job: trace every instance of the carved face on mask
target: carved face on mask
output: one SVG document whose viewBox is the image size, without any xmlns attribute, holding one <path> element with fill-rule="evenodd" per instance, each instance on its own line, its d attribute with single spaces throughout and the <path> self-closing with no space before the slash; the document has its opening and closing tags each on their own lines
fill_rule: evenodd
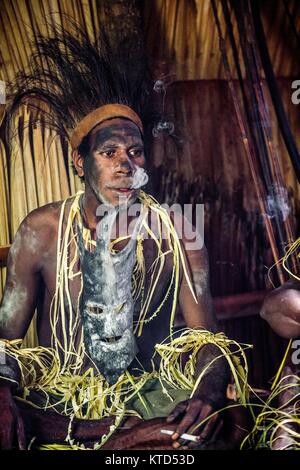
<svg viewBox="0 0 300 470">
<path fill-rule="evenodd" d="M 117 216 L 118 208 L 110 208 L 102 220 L 95 251 L 90 253 L 85 247 L 81 232 L 78 227 L 78 241 L 83 285 L 83 289 L 80 301 L 80 309 L 84 333 L 84 339 L 87 352 L 101 373 L 110 384 L 115 383 L 119 377 L 128 367 L 137 353 L 137 348 L 133 330 L 133 317 L 134 303 L 132 298 L 131 287 L 132 273 L 136 258 L 136 235 L 140 227 L 141 215 L 137 220 L 131 239 L 121 251 L 115 253 L 111 252 L 109 246 L 111 230 Z"/>
</svg>

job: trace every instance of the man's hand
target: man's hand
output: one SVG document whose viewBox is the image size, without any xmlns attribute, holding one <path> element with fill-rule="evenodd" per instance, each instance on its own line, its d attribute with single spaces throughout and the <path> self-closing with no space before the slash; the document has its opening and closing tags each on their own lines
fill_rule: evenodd
<svg viewBox="0 0 300 470">
<path fill-rule="evenodd" d="M 1 450 L 7 450 L 15 448 L 22 450 L 26 450 L 26 444 L 25 433 L 22 419 L 19 412 L 17 407 L 13 399 L 11 389 L 9 385 L 5 385 L 1 384 L 0 387 L 0 446 Z"/>
<path fill-rule="evenodd" d="M 217 411 L 217 407 L 203 399 L 195 397 L 181 402 L 177 405 L 167 419 L 167 423 L 173 423 L 177 421 L 178 423 L 177 427 L 172 437 L 174 441 L 173 447 L 176 448 L 183 446 L 189 448 L 197 446 L 216 439 L 223 425 L 223 421 L 217 413 L 215 414 L 196 429 L 194 428 L 212 414 Z M 198 443 L 196 443 L 189 441 L 183 441 L 180 437 L 183 433 L 187 433 L 197 436 Z"/>
<path fill-rule="evenodd" d="M 192 398 L 179 403 L 167 419 L 167 423 L 178 423 L 175 433 L 171 437 L 175 441 L 173 447 L 178 449 L 181 445 L 185 448 L 197 447 L 214 441 L 217 437 L 223 425 L 223 421 L 217 411 L 222 409 L 226 402 L 226 392 L 229 379 L 229 369 L 227 361 L 224 357 L 219 357 L 220 353 L 217 347 L 212 344 L 207 344 L 197 352 L 196 363 L 195 377 L 199 377 L 203 369 L 207 369 L 198 385 Z M 185 441 L 179 438 L 184 433 L 197 436 L 197 442 Z M 217 356 L 218 360 L 214 360 Z"/>
</svg>

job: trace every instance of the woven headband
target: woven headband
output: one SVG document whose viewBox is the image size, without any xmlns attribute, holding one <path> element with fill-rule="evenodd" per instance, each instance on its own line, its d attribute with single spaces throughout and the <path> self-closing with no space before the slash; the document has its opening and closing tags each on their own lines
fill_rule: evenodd
<svg viewBox="0 0 300 470">
<path fill-rule="evenodd" d="M 143 135 L 143 126 L 141 120 L 137 114 L 129 107 L 125 105 L 119 104 L 109 104 L 100 107 L 96 109 L 87 115 L 79 122 L 74 131 L 70 139 L 72 150 L 76 150 L 82 141 L 85 136 L 97 125 L 109 119 L 118 118 L 125 118 L 130 120 L 135 123 L 140 130 Z"/>
</svg>

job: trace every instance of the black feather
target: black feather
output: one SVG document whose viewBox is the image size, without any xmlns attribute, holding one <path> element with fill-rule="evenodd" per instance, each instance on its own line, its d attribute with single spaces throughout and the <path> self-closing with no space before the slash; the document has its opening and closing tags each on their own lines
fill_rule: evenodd
<svg viewBox="0 0 300 470">
<path fill-rule="evenodd" d="M 46 37 L 40 34 L 35 37 L 35 53 L 30 57 L 29 72 L 20 72 L 8 88 L 8 107 L 6 123 L 7 131 L 7 142 L 11 141 L 11 126 L 13 116 L 20 106 L 25 103 L 32 109 L 36 110 L 40 120 L 48 127 L 52 129 L 63 138 L 68 139 L 73 130 L 81 119 L 93 110 L 102 105 L 110 103 L 119 103 L 128 105 L 138 113 L 146 126 L 150 123 L 154 115 L 149 106 L 150 75 L 145 57 L 133 53 L 135 46 L 129 36 L 120 44 L 113 44 L 109 36 L 102 29 L 96 41 L 92 42 L 87 33 L 80 28 L 73 20 L 68 19 L 70 26 L 68 31 L 64 30 L 60 25 L 52 23 L 53 37 Z"/>
</svg>

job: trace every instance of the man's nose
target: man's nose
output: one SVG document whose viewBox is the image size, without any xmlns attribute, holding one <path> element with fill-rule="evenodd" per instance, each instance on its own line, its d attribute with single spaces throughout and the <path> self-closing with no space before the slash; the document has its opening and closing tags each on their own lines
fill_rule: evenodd
<svg viewBox="0 0 300 470">
<path fill-rule="evenodd" d="M 116 172 L 118 173 L 125 174 L 130 177 L 133 173 L 134 169 L 133 163 L 126 150 L 120 150 L 118 153 L 118 162 L 116 166 Z"/>
</svg>

